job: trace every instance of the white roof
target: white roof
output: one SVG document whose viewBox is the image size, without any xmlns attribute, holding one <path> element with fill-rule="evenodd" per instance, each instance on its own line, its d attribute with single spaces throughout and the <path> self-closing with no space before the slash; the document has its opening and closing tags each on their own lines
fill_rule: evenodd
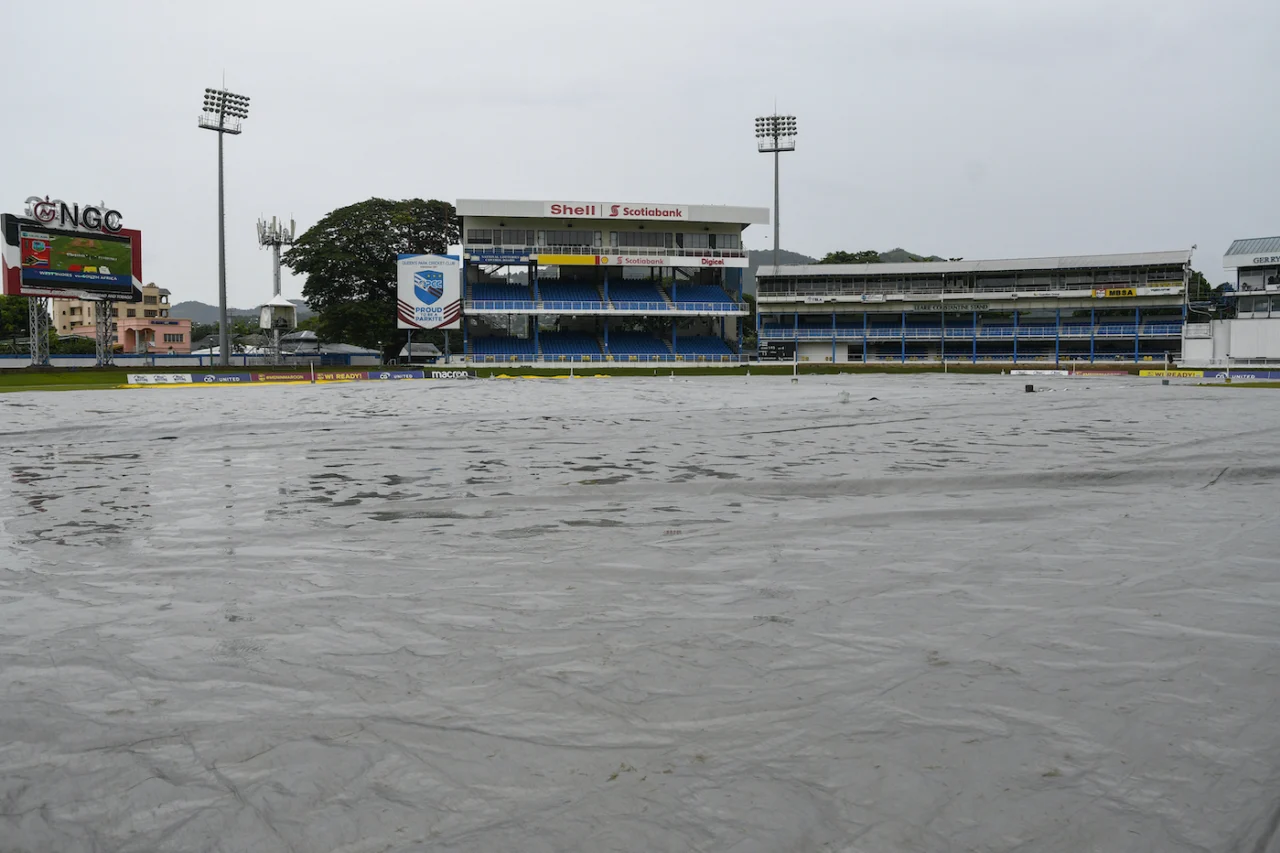
<svg viewBox="0 0 1280 853">
<path fill-rule="evenodd" d="M 767 224 L 771 221 L 769 208 L 719 205 L 663 204 L 628 201 L 614 202 L 582 202 L 559 199 L 529 200 L 474 199 L 458 199 L 455 206 L 458 216 L 502 217 L 547 219 L 566 217 L 553 215 L 548 211 L 551 204 L 564 204 L 572 206 L 594 204 L 607 211 L 614 204 L 642 208 L 686 209 L 688 222 L 747 225 L 752 224 Z M 595 220 L 610 218 L 606 216 L 584 217 L 568 217 Z"/>
<path fill-rule="evenodd" d="M 1225 254 L 1223 261 L 1223 269 L 1236 269 L 1254 266 L 1275 266 L 1280 260 L 1280 237 L 1238 239 L 1233 242 Z"/>
<path fill-rule="evenodd" d="M 828 264 L 760 266 L 756 278 L 780 275 L 794 277 L 833 276 L 898 276 L 912 274 L 956 274 L 978 272 L 1002 272 L 1080 269 L 1107 269 L 1121 267 L 1148 267 L 1185 265 L 1191 260 L 1191 250 L 1041 258 L 957 261 L 857 264 Z"/>
</svg>

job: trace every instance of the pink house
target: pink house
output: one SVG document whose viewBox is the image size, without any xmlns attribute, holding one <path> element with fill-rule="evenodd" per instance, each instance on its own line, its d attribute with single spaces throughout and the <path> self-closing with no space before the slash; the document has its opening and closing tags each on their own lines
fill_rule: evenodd
<svg viewBox="0 0 1280 853">
<path fill-rule="evenodd" d="M 112 332 L 116 350 L 126 353 L 187 354 L 191 352 L 191 320 L 169 317 L 169 291 L 152 283 L 142 286 L 142 303 L 115 303 L 112 307 Z M 79 335 L 90 338 L 95 336 L 96 313 L 102 304 L 77 300 L 54 300 L 58 333 Z"/>
</svg>

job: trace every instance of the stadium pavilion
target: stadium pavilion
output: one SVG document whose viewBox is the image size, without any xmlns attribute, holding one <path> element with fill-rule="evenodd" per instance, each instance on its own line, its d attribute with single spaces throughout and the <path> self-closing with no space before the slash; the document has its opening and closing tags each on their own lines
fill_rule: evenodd
<svg viewBox="0 0 1280 853">
<path fill-rule="evenodd" d="M 811 362 L 1006 361 L 1160 361 L 1180 355 L 1191 251 L 1163 252 L 1006 260 L 830 265 L 763 266 L 757 271 L 758 332 L 762 350 L 772 350 L 776 356 Z"/>
<path fill-rule="evenodd" d="M 741 234 L 750 224 L 768 224 L 769 212 L 764 208 L 693 205 L 463 199 L 456 202 L 463 242 L 464 352 L 472 362 L 579 361 L 655 362 L 660 361 L 737 362 L 742 350 L 742 325 L 750 310 L 742 298 L 743 270 L 749 265 Z"/>
</svg>

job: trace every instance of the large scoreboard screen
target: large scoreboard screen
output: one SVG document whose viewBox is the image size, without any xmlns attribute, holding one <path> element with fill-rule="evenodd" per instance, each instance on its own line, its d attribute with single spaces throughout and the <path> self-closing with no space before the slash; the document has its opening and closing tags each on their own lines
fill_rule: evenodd
<svg viewBox="0 0 1280 853">
<path fill-rule="evenodd" d="M 123 301 L 135 301 L 140 271 L 140 233 L 123 229 L 118 233 L 50 228 L 33 220 L 6 215 L 3 219 L 4 245 L 4 292 L 11 295 L 62 295 Z"/>
<path fill-rule="evenodd" d="M 126 290 L 132 287 L 132 248 L 130 238 L 113 235 L 22 228 L 20 232 L 21 272 L 23 281 L 35 284 L 56 283 L 66 287 L 87 286 L 91 289 L 116 286 Z"/>
</svg>

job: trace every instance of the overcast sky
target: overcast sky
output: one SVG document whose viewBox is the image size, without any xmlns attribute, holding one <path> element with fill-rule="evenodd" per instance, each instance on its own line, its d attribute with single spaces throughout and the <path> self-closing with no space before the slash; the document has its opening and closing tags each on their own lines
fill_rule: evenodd
<svg viewBox="0 0 1280 853">
<path fill-rule="evenodd" d="M 251 307 L 270 298 L 270 255 L 255 244 L 258 216 L 293 215 L 302 231 L 331 209 L 371 197 L 513 198 L 772 205 L 772 162 L 755 151 L 752 119 L 773 109 L 798 116 L 798 148 L 783 158 L 782 247 L 818 256 L 828 251 L 894 248 L 974 259 L 1173 249 L 1199 244 L 1194 263 L 1216 283 L 1224 279 L 1221 258 L 1232 238 L 1280 234 L 1280 109 L 1280 3 L 1275 0 L 921 0 L 914 2 L 707 0 L 616 2 L 427 2 L 86 2 L 60 0 L 55 4 L 11 4 L 0 23 L 11 93 L 0 185 L 5 209 L 16 212 L 29 194 L 108 203 L 144 234 L 144 275 L 184 299 L 217 302 L 215 134 L 195 127 L 204 87 L 222 84 L 253 99 L 243 136 L 227 138 L 228 279 L 231 306 Z M 750 248 L 769 248 L 772 228 L 754 225 L 746 234 Z M 303 281 L 286 279 L 286 296 L 301 295 Z"/>
</svg>

